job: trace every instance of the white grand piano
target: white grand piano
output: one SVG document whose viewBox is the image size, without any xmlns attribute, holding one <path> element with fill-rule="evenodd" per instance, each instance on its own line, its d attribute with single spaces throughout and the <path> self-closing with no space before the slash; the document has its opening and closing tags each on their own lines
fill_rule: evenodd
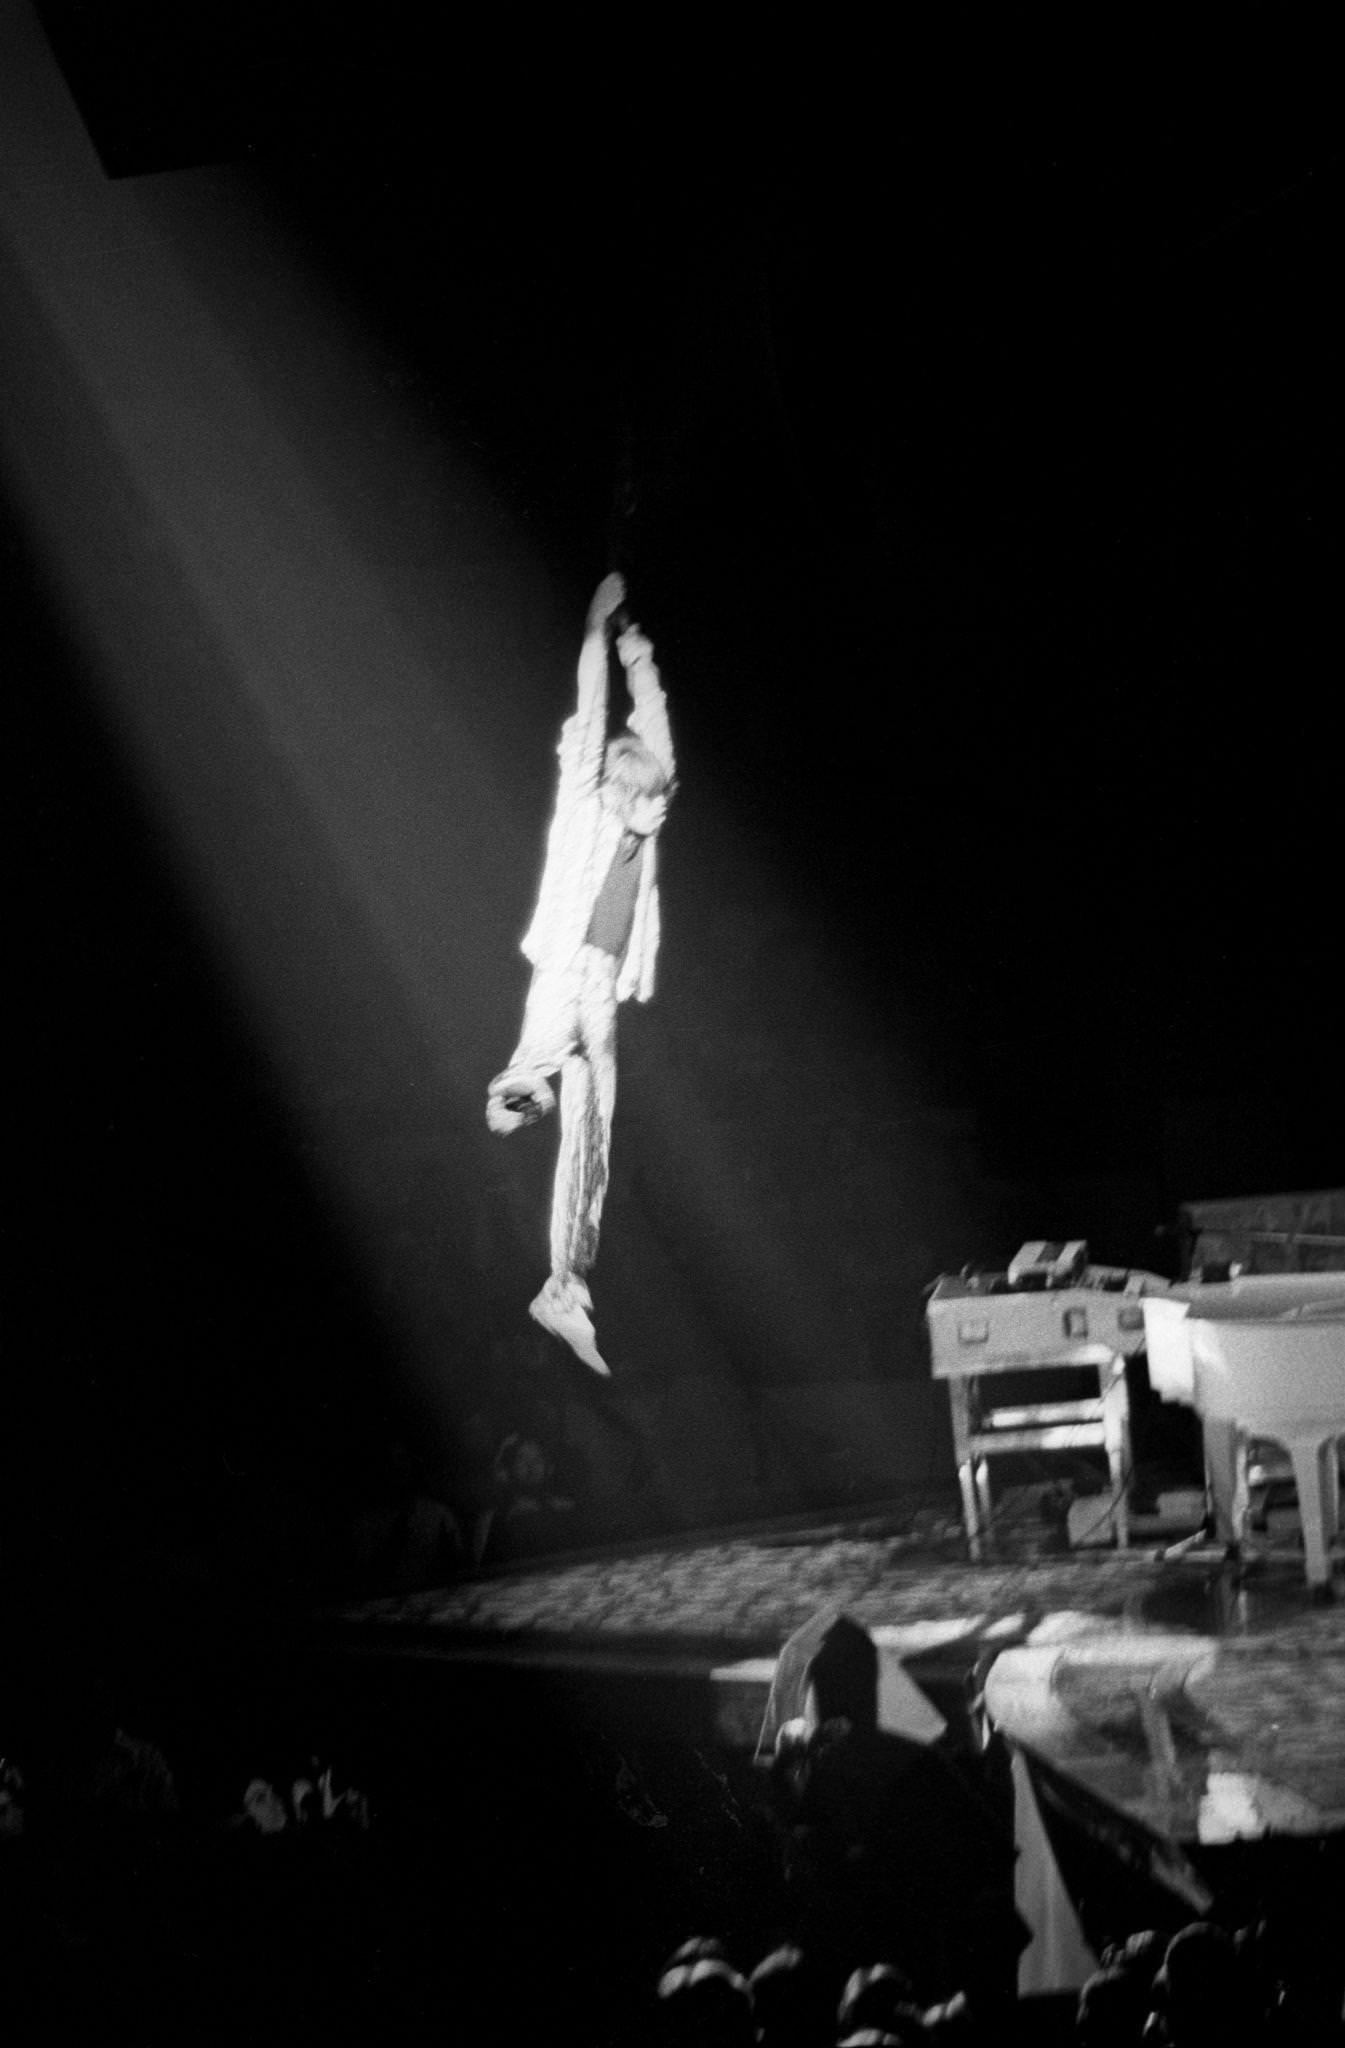
<svg viewBox="0 0 1345 2048">
<path fill-rule="evenodd" d="M 1345 1272 L 1247 1275 L 1218 1283 L 1181 1283 L 1142 1300 L 1150 1384 L 1165 1399 L 1193 1407 L 1201 1416 L 1212 1504 L 1219 1537 L 1230 1546 L 1240 1543 L 1247 1506 L 1244 1447 L 1254 1437 L 1281 1443 L 1291 1458 L 1296 1479 L 1309 1585 L 1317 1589 L 1330 1586 L 1330 1545 L 1340 1532 L 1340 1490 L 1335 1440 L 1345 1436 Z"/>
</svg>

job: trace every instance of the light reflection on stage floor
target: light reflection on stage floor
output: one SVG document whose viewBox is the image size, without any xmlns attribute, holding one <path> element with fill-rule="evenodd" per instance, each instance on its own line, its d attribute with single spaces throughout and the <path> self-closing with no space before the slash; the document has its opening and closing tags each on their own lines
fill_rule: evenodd
<svg viewBox="0 0 1345 2048">
<path fill-rule="evenodd" d="M 1274 1637 L 1212 1636 L 1140 1629 L 1082 1615 L 1047 1616 L 1027 1644 L 1004 1651 L 986 1681 L 986 1708 L 1003 1732 L 1109 1802 L 1173 1841 L 1210 1844 L 1273 1835 L 1318 1835 L 1345 1828 L 1345 1719 L 1339 1711 L 1345 1682 L 1345 1644 L 1287 1644 Z"/>
<path fill-rule="evenodd" d="M 713 1684 L 720 1737 L 739 1749 L 757 1744 L 777 1651 L 794 1630 L 824 1607 L 843 1607 L 875 1632 L 947 1718 L 975 1675 L 984 1682 L 987 1707 L 1005 1732 L 1099 1796 L 1174 1841 L 1209 1844 L 1272 1835 L 1322 1835 L 1345 1827 L 1345 1605 L 1314 1605 L 1294 1558 L 1265 1563 L 1240 1580 L 1212 1556 L 1167 1559 L 1135 1551 L 1021 1558 L 1009 1564 L 972 1564 L 908 1538 L 833 1530 L 755 1534 L 608 1556 L 543 1562 L 406 1598 L 365 1603 L 329 1617 L 328 1626 L 353 1646 L 396 1653 L 414 1640 L 418 1653 L 512 1663 L 699 1671 Z"/>
</svg>

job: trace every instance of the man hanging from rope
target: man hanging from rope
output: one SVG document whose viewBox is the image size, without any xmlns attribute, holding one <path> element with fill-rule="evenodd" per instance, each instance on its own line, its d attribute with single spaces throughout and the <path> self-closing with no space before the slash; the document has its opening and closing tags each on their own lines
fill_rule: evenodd
<svg viewBox="0 0 1345 2048">
<path fill-rule="evenodd" d="M 643 1003 L 652 994 L 659 930 L 656 848 L 674 786 L 674 757 L 665 699 L 651 644 L 624 612 L 625 582 L 616 573 L 603 579 L 591 603 L 578 668 L 577 707 L 561 729 L 558 791 L 537 907 L 521 948 L 534 967 L 519 1042 L 507 1067 L 489 1085 L 486 1122 L 501 1135 L 542 1119 L 556 1104 L 549 1078 L 560 1072 L 560 1135 L 550 1222 L 551 1273 L 529 1312 L 597 1373 L 610 1373 L 597 1348 L 586 1276 L 596 1257 L 615 1099 L 617 1005 L 631 997 Z M 625 732 L 607 739 L 609 651 L 614 645 L 632 702 Z"/>
</svg>

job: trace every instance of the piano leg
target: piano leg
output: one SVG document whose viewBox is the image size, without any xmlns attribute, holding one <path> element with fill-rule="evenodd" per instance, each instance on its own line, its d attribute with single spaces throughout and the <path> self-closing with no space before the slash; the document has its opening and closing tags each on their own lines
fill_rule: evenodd
<svg viewBox="0 0 1345 2048">
<path fill-rule="evenodd" d="M 1341 1488 L 1339 1457 L 1339 1437 L 1332 1437 L 1322 1448 L 1322 1465 L 1325 1507 L 1325 1537 L 1328 1548 L 1341 1534 L 1340 1508 Z"/>
<path fill-rule="evenodd" d="M 1331 1587 L 1331 1564 L 1327 1548 L 1336 1514 L 1336 1482 L 1334 1470 L 1328 1472 L 1328 1462 L 1334 1468 L 1336 1455 L 1334 1437 L 1323 1442 L 1320 1435 L 1294 1438 L 1287 1444 L 1294 1466 L 1308 1582 L 1315 1592 Z"/>
<path fill-rule="evenodd" d="M 1231 1551 L 1238 1551 L 1241 1543 L 1245 1510 L 1242 1453 L 1237 1426 L 1224 1418 L 1206 1415 L 1202 1419 L 1205 1458 L 1216 1537 Z"/>
</svg>

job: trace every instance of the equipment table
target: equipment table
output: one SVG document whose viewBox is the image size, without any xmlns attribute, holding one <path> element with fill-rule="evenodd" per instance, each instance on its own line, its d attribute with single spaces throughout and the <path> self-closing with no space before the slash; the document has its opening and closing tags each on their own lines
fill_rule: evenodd
<svg viewBox="0 0 1345 2048">
<path fill-rule="evenodd" d="M 1126 1500 L 1130 1460 L 1129 1409 L 1125 1373 L 1126 1358 L 1145 1349 L 1143 1295 L 1168 1291 L 1168 1283 L 1154 1275 L 1122 1269 L 1089 1267 L 1069 1286 L 1013 1289 L 1004 1275 L 944 1276 L 933 1287 L 927 1306 L 933 1376 L 948 1381 L 956 1463 L 971 1557 L 982 1557 L 984 1528 L 992 1515 L 988 1459 L 1010 1452 L 1053 1452 L 1087 1447 L 1102 1449 L 1107 1456 L 1118 1544 L 1130 1540 Z M 1093 1369 L 1097 1376 L 1097 1393 L 1080 1400 L 1009 1404 L 996 1397 L 995 1381 L 1002 1376 L 1063 1367 Z"/>
</svg>

